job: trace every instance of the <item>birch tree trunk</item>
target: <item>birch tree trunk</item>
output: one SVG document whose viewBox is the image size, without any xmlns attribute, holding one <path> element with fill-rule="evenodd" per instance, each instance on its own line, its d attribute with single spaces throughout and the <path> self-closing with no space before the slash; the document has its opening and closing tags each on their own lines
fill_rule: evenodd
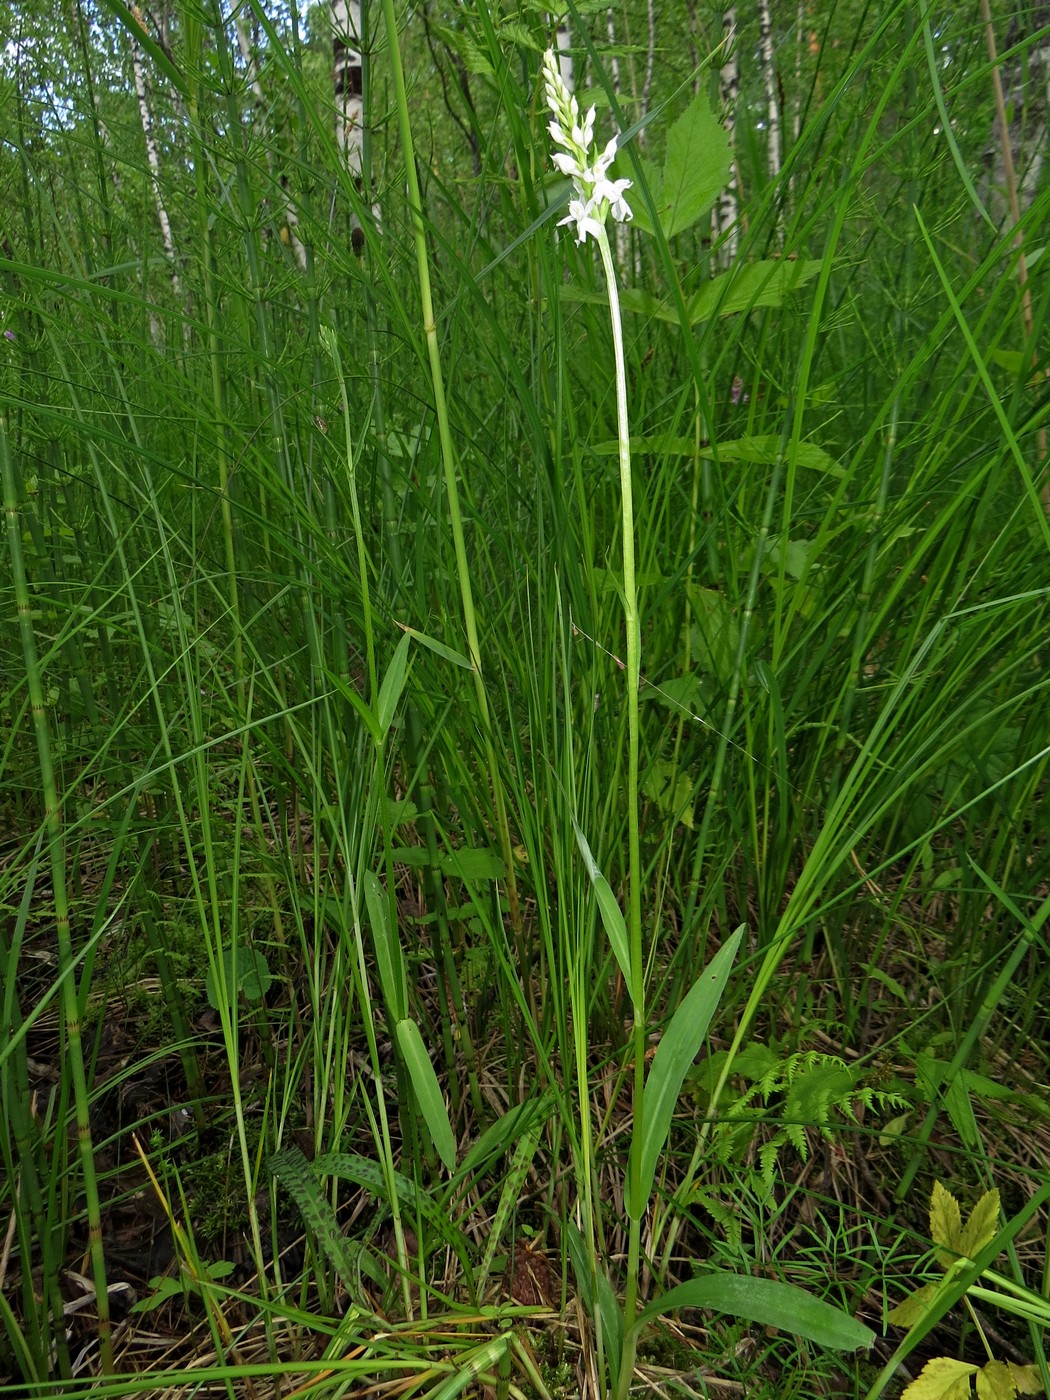
<svg viewBox="0 0 1050 1400">
<path fill-rule="evenodd" d="M 337 145 L 359 191 L 363 193 L 363 74 L 361 49 L 361 13 L 360 0 L 331 0 L 331 14 L 333 34 L 333 79 L 335 100 Z M 351 214 L 351 241 L 354 252 L 360 255 L 364 246 L 364 232 L 355 209 Z"/>
<path fill-rule="evenodd" d="M 719 259 L 722 265 L 727 266 L 736 260 L 739 244 L 738 218 L 739 214 L 738 181 L 738 165 L 735 154 L 735 111 L 739 90 L 739 70 L 736 53 L 737 12 L 735 6 L 723 11 L 723 55 L 719 75 L 719 90 L 724 124 L 732 157 L 732 163 L 728 180 L 712 211 L 712 231 L 714 243 L 720 243 Z"/>
<path fill-rule="evenodd" d="M 774 60 L 772 21 L 769 0 L 758 0 L 759 30 L 759 54 L 767 111 L 767 143 L 769 178 L 775 181 L 781 169 L 781 119 Z"/>
<path fill-rule="evenodd" d="M 281 241 L 291 248 L 301 271 L 305 273 L 307 269 L 307 259 L 306 250 L 299 236 L 299 220 L 284 179 L 274 180 L 272 145 L 266 143 L 267 161 L 271 178 L 271 190 L 281 190 L 280 205 L 275 222 L 279 224 Z M 253 121 L 259 134 L 266 105 L 265 96 L 260 80 L 255 46 L 242 13 L 238 15 L 235 25 L 239 51 L 246 70 L 253 95 Z"/>
<path fill-rule="evenodd" d="M 131 52 L 134 83 L 145 144 L 152 191 L 166 257 L 169 263 L 172 286 L 177 299 L 182 302 L 182 292 L 171 225 L 163 196 L 160 171 L 160 162 L 154 132 L 154 124 L 142 52 L 137 40 L 132 37 Z M 137 23 L 145 30 L 145 23 L 141 11 L 134 7 L 133 12 Z M 159 335 L 159 327 L 150 324 L 155 340 Z"/>
</svg>

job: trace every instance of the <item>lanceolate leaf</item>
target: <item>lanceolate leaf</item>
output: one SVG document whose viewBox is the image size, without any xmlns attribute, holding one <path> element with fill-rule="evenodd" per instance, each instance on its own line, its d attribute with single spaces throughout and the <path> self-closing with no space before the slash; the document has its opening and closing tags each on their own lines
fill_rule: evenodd
<svg viewBox="0 0 1050 1400">
<path fill-rule="evenodd" d="M 771 1280 L 724 1273 L 712 1273 L 675 1287 L 654 1301 L 639 1314 L 636 1325 L 640 1326 L 654 1318 L 684 1307 L 708 1309 L 774 1327 L 833 1350 L 851 1350 L 872 1345 L 875 1335 L 871 1329 L 837 1308 L 792 1285 Z"/>
<path fill-rule="evenodd" d="M 610 886 L 600 870 L 581 829 L 573 816 L 573 825 L 578 845 L 594 889 L 603 923 L 618 964 L 628 987 L 631 988 L 631 967 L 628 935 L 625 920 Z"/>
<path fill-rule="evenodd" d="M 397 1037 L 419 1106 L 439 1156 L 449 1171 L 455 1170 L 456 1149 L 447 1110 L 433 1066 L 425 1048 L 418 1026 L 410 1017 L 397 1022 Z"/>
<path fill-rule="evenodd" d="M 399 642 L 381 685 L 377 705 L 379 730 L 383 740 L 387 737 L 402 691 L 407 672 L 408 654 L 411 641 L 410 635 L 406 633 Z"/>
<path fill-rule="evenodd" d="M 638 1199 L 628 1201 L 628 1213 L 637 1220 L 644 1211 L 651 1191 L 658 1159 L 664 1147 L 684 1078 L 702 1044 L 726 983 L 744 931 L 742 925 L 724 944 L 678 1007 L 656 1050 L 643 1094 L 644 1117 L 641 1149 L 640 1190 Z"/>
<path fill-rule="evenodd" d="M 386 892 L 378 877 L 371 871 L 366 871 L 363 878 L 366 901 L 372 931 L 381 988 L 385 1003 L 395 1020 L 403 1019 L 408 1013 L 408 990 L 401 950 L 396 930 L 392 930 Z"/>
</svg>

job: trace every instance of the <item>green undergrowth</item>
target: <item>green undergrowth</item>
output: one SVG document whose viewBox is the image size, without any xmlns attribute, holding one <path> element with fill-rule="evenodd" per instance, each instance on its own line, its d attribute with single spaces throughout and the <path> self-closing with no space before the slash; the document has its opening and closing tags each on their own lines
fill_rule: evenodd
<svg viewBox="0 0 1050 1400">
<path fill-rule="evenodd" d="M 344 1394 L 599 1396 L 619 1394 L 894 1395 L 945 1357 L 961 1396 L 993 1360 L 1045 1385 L 1047 1078 L 1047 560 L 1045 195 L 1037 188 L 1017 232 L 1029 255 L 1023 293 L 1014 231 L 982 216 L 993 72 L 975 20 L 918 6 L 832 7 L 781 83 L 798 122 L 779 174 L 768 174 L 763 89 L 746 62 L 735 155 L 742 214 L 735 243 L 710 225 L 729 154 L 714 116 L 721 20 L 698 18 L 697 65 L 660 48 L 645 120 L 617 156 L 637 217 L 611 233 L 622 300 L 640 622 L 638 860 L 632 887 L 625 589 L 608 291 L 596 258 L 559 226 L 567 183 L 551 169 L 539 75 L 547 12 L 465 9 L 430 22 L 364 7 L 368 141 L 360 186 L 335 149 L 325 19 L 254 8 L 255 91 L 231 15 L 180 6 L 163 33 L 122 6 L 83 9 L 49 59 L 46 15 L 27 5 L 18 64 L 1 62 L 0 449 L 6 517 L 0 765 L 2 1366 L 14 1394 Z M 573 32 L 582 99 L 624 132 L 644 116 L 627 76 L 635 48 L 582 11 Z M 927 1207 L 934 1190 L 997 1205 L 967 1249 Z M 130 68 L 132 40 L 146 64 L 161 164 L 152 179 Z M 966 1312 L 995 1244 L 996 1288 L 1016 1302 L 984 1352 L 987 1298 Z M 630 1157 L 639 1059 L 661 1141 Z M 792 1327 L 774 1285 L 792 1285 L 829 1310 Z M 617 930 L 637 888 L 645 943 L 638 967 Z M 889 1315 L 928 1278 L 937 1307 Z M 831 1310 L 874 1344 L 828 1341 Z M 635 973 L 644 981 L 643 1056 L 634 1044 Z M 173 261 L 159 229 L 158 196 L 172 225 Z M 409 86 L 399 111 L 395 51 Z"/>
</svg>

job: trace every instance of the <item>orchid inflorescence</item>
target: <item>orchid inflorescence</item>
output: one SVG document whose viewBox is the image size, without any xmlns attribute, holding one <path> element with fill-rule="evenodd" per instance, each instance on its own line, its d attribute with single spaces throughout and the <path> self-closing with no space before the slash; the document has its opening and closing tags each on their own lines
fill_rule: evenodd
<svg viewBox="0 0 1050 1400">
<path fill-rule="evenodd" d="M 559 224 L 575 224 L 577 243 L 583 243 L 589 235 L 599 238 L 609 213 L 619 222 L 630 220 L 632 212 L 623 196 L 632 183 L 629 179 L 608 180 L 607 172 L 616 155 L 617 138 L 613 136 L 599 156 L 594 140 L 594 126 L 596 109 L 593 105 L 582 120 L 576 97 L 570 93 L 560 73 L 558 62 L 553 50 L 548 49 L 544 55 L 543 71 L 546 99 L 554 118 L 549 124 L 549 132 L 557 149 L 551 157 L 561 173 L 573 179 L 575 195 L 570 201 L 568 214 Z"/>
</svg>

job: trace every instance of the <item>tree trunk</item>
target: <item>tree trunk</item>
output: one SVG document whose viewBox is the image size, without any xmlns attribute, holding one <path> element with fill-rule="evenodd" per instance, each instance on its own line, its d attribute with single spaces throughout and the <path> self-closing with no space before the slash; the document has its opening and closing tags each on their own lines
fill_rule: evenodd
<svg viewBox="0 0 1050 1400">
<path fill-rule="evenodd" d="M 330 0 L 333 34 L 333 78 L 336 114 L 336 135 L 338 147 L 359 191 L 363 193 L 363 79 L 361 45 L 361 13 L 360 0 Z M 351 241 L 354 252 L 360 255 L 364 246 L 364 232 L 355 209 L 351 215 Z"/>
<path fill-rule="evenodd" d="M 712 235 L 717 244 L 720 240 L 719 259 L 723 267 L 735 262 L 739 245 L 738 166 L 735 155 L 735 109 L 739 91 L 739 71 L 736 53 L 736 39 L 737 19 L 735 6 L 723 11 L 723 53 L 719 76 L 719 88 L 724 124 L 733 158 L 728 180 L 712 212 Z"/>
<path fill-rule="evenodd" d="M 182 302 L 182 289 L 178 269 L 173 234 L 162 191 L 159 156 L 153 130 L 153 121 L 142 53 L 137 40 L 132 38 L 131 49 L 134 84 L 137 97 L 141 124 L 144 137 L 151 184 L 165 254 L 169 263 L 172 286 L 178 301 Z M 145 25 L 140 13 L 135 9 L 135 16 L 140 25 Z"/>
</svg>

